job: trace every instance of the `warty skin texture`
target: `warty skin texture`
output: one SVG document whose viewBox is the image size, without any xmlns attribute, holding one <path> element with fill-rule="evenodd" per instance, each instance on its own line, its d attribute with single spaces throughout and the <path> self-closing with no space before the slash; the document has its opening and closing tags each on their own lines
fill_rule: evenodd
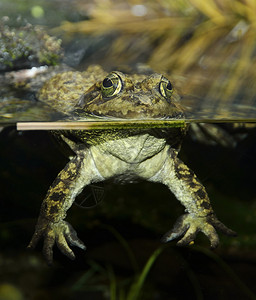
<svg viewBox="0 0 256 300">
<path fill-rule="evenodd" d="M 112 130 L 84 131 L 60 131 L 53 133 L 67 145 L 73 153 L 69 162 L 56 178 L 49 190 L 43 202 L 35 232 L 28 247 L 34 248 L 40 238 L 44 239 L 43 253 L 48 263 L 52 263 L 53 257 L 52 246 L 56 243 L 61 252 L 73 260 L 75 256 L 70 246 L 75 246 L 85 249 L 85 245 L 77 236 L 76 232 L 68 222 L 64 221 L 67 211 L 83 188 L 89 184 L 111 179 L 116 182 L 123 183 L 131 183 L 141 180 L 164 183 L 184 206 L 186 213 L 179 218 L 172 229 L 164 236 L 163 241 L 169 241 L 180 238 L 177 245 L 186 245 L 192 243 L 200 230 L 209 238 L 212 248 L 216 247 L 219 241 L 216 229 L 228 235 L 236 234 L 219 221 L 213 212 L 207 192 L 194 173 L 177 157 L 181 142 L 186 132 L 186 128 L 171 128 L 169 129 Z M 93 67 L 89 70 L 90 78 L 100 77 L 98 73 L 102 72 L 102 78 L 88 87 L 88 71 L 75 76 L 69 72 L 57 75 L 59 79 L 54 78 L 44 86 L 39 94 L 39 98 L 68 115 L 80 120 L 83 116 L 83 112 L 107 118 L 111 117 L 127 118 L 131 117 L 148 119 L 157 119 L 161 117 L 176 118 L 184 115 L 179 102 L 179 98 L 167 79 L 158 74 L 149 75 L 126 75 L 120 72 L 115 72 L 107 75 L 97 66 L 95 70 L 98 75 L 92 76 Z M 71 103 L 61 106 L 59 99 L 60 94 L 73 98 Z M 83 87 L 78 91 L 75 87 L 75 77 L 79 77 L 79 87 Z M 57 88 L 66 90 L 64 94 L 59 90 L 57 97 L 54 90 Z M 83 80 L 87 81 L 86 89 L 82 85 Z M 82 74 L 87 74 L 84 79 Z M 76 95 L 72 94 L 75 89 Z"/>
</svg>

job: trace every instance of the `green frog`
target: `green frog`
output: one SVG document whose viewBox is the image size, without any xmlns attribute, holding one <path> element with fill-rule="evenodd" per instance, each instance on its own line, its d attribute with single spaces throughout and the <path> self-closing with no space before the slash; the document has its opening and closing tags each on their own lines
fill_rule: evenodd
<svg viewBox="0 0 256 300">
<path fill-rule="evenodd" d="M 86 130 L 65 130 L 53 132 L 56 137 L 66 143 L 72 152 L 70 160 L 51 185 L 42 204 L 40 214 L 34 234 L 28 247 L 34 248 L 40 239 L 44 239 L 43 253 L 48 263 L 52 263 L 53 257 L 53 247 L 56 242 L 60 251 L 70 259 L 74 259 L 75 255 L 70 246 L 76 246 L 82 249 L 86 249 L 84 243 L 79 239 L 75 230 L 65 219 L 68 210 L 77 196 L 85 186 L 110 179 L 118 183 L 131 183 L 143 180 L 165 184 L 176 197 L 185 206 L 185 212 L 176 222 L 171 230 L 164 235 L 163 241 L 167 242 L 179 238 L 177 245 L 182 246 L 193 243 L 198 232 L 202 232 L 209 238 L 212 249 L 218 245 L 219 241 L 216 229 L 227 235 L 234 236 L 235 232 L 228 228 L 218 220 L 212 208 L 206 190 L 192 170 L 187 167 L 178 157 L 181 142 L 187 131 L 187 126 L 171 128 L 150 128 Z M 81 120 L 87 116 L 97 117 L 106 120 L 115 118 L 141 120 L 178 119 L 184 117 L 184 112 L 180 103 L 180 97 L 170 81 L 165 76 L 156 73 L 150 74 L 127 74 L 117 71 L 108 74 L 98 66 L 91 66 L 84 72 L 77 72 L 69 71 L 58 74 L 46 82 L 37 95 L 40 100 L 47 103 L 71 119 L 76 120 Z"/>
</svg>

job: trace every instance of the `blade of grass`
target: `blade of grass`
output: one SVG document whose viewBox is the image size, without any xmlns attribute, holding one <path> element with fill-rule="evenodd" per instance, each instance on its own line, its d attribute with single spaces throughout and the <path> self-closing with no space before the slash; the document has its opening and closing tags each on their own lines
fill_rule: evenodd
<svg viewBox="0 0 256 300">
<path fill-rule="evenodd" d="M 71 289 L 73 290 L 71 291 L 76 291 L 81 290 L 85 283 L 93 277 L 93 275 L 98 271 L 93 268 L 91 268 L 81 276 L 73 285 Z"/>
<path fill-rule="evenodd" d="M 158 257 L 162 252 L 163 250 L 167 248 L 167 245 L 164 245 L 155 250 L 148 260 L 143 269 L 141 273 L 138 277 L 137 279 L 131 287 L 129 293 L 127 297 L 127 300 L 134 300 L 139 299 L 140 294 L 144 283 L 147 276 L 152 266 Z"/>
<path fill-rule="evenodd" d="M 117 297 L 117 283 L 115 274 L 111 265 L 109 265 L 107 266 L 109 281 L 110 279 L 110 298 L 111 300 L 115 300 L 119 299 Z"/>
</svg>

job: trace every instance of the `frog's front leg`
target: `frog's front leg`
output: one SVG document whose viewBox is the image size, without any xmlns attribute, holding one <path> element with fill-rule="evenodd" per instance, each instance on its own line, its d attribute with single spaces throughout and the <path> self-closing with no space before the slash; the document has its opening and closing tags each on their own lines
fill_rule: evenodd
<svg viewBox="0 0 256 300">
<path fill-rule="evenodd" d="M 56 243 L 61 252 L 71 259 L 75 259 L 75 256 L 68 244 L 77 246 L 82 249 L 87 249 L 83 243 L 77 236 L 76 232 L 68 222 L 64 221 L 67 211 L 71 206 L 74 201 L 76 196 L 82 191 L 83 187 L 93 182 L 102 180 L 95 166 L 89 150 L 77 152 L 77 154 L 58 175 L 49 189 L 41 207 L 40 215 L 36 227 L 35 232 L 29 244 L 28 248 L 34 248 L 40 239 L 44 237 L 43 253 L 49 265 L 52 261 L 53 257 L 53 253 L 52 249 L 55 243 Z"/>
<path fill-rule="evenodd" d="M 188 168 L 182 161 L 177 158 L 177 153 L 170 148 L 170 156 L 167 158 L 162 170 L 151 179 L 153 181 L 161 182 L 168 186 L 177 198 L 186 208 L 186 214 L 182 215 L 176 222 L 173 228 L 163 236 L 163 241 L 167 242 L 177 238 L 181 237 L 177 244 L 181 246 L 190 244 L 195 238 L 198 232 L 202 232 L 209 238 L 212 248 L 218 247 L 219 239 L 216 230 L 218 230 L 227 235 L 234 236 L 237 234 L 227 227 L 217 219 L 211 206 L 209 198 L 205 189 L 196 176 L 193 171 Z"/>
</svg>

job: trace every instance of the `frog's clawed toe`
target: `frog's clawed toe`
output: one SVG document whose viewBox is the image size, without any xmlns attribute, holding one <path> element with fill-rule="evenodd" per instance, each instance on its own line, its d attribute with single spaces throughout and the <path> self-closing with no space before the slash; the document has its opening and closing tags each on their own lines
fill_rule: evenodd
<svg viewBox="0 0 256 300">
<path fill-rule="evenodd" d="M 168 232 L 163 236 L 162 241 L 165 242 L 171 241 L 180 237 L 182 237 L 177 243 L 178 246 L 184 246 L 193 243 L 195 239 L 198 232 L 203 232 L 208 238 L 210 240 L 211 248 L 216 248 L 219 243 L 219 239 L 216 230 L 218 230 L 227 235 L 231 236 L 235 236 L 236 234 L 235 232 L 228 228 L 222 223 L 218 220 L 214 214 L 204 217 L 197 217 L 191 214 L 184 214 L 177 220 L 172 230 Z"/>
<path fill-rule="evenodd" d="M 233 237 L 237 236 L 237 233 L 224 225 L 222 222 L 220 222 L 214 214 L 211 214 L 211 215 L 207 217 L 207 222 L 208 222 L 214 226 L 214 228 L 226 235 L 229 236 L 233 236 Z"/>
<path fill-rule="evenodd" d="M 40 239 L 44 237 L 43 254 L 48 264 L 51 265 L 53 260 L 53 247 L 55 243 L 61 252 L 69 258 L 73 260 L 76 258 L 73 252 L 70 248 L 68 244 L 76 246 L 84 250 L 87 248 L 82 241 L 78 238 L 76 233 L 72 226 L 66 221 L 61 221 L 56 223 L 50 222 L 43 222 L 46 220 L 39 220 L 39 221 L 36 227 L 36 230 L 27 248 L 34 248 Z"/>
</svg>

